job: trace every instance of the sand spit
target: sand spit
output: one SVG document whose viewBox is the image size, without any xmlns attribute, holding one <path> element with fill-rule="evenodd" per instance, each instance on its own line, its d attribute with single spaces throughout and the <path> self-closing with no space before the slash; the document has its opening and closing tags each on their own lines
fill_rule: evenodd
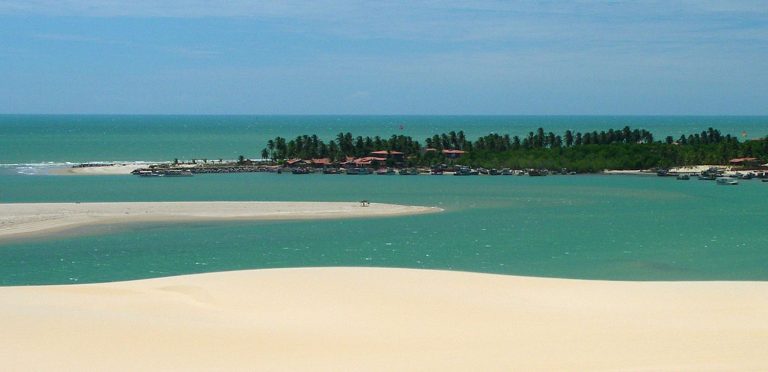
<svg viewBox="0 0 768 372">
<path fill-rule="evenodd" d="M 599 371 L 604 370 L 744 371 L 764 369 L 768 362 L 765 346 L 768 341 L 768 282 L 618 282 L 548 279 L 440 271 L 364 268 L 310 268 L 227 272 L 105 284 L 0 288 L 1 366 L 7 370 L 330 370 L 529 370 Z"/>
<path fill-rule="evenodd" d="M 132 171 L 148 166 L 147 164 L 141 163 L 134 163 L 132 164 L 121 164 L 87 167 L 71 167 L 52 170 L 50 173 L 56 175 L 130 175 Z"/>
<path fill-rule="evenodd" d="M 359 202 L 117 202 L 113 203 L 34 203 L 0 204 L 0 240 L 7 238 L 15 238 L 50 233 L 92 224 L 143 222 L 161 221 L 165 222 L 205 220 L 290 220 L 367 217 L 377 217 L 437 212 L 441 208 L 374 203 L 362 208 Z"/>
</svg>

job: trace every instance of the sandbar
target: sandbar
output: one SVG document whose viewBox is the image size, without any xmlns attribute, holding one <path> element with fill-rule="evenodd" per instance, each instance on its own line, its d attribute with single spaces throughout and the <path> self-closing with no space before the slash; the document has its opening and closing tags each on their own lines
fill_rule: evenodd
<svg viewBox="0 0 768 372">
<path fill-rule="evenodd" d="M 549 279 L 459 272 L 376 268 L 302 268 L 224 272 L 101 284 L 15 287 L 0 287 L 0 366 L 7 370 L 185 370 L 301 370 L 318 371 L 469 370 L 490 371 L 535 370 L 592 371 L 613 370 L 732 371 L 763 370 L 768 363 L 768 318 L 768 282 L 621 282 Z"/>
<path fill-rule="evenodd" d="M 141 163 L 130 163 L 128 164 L 121 164 L 87 167 L 72 167 L 56 169 L 50 171 L 50 174 L 57 175 L 130 175 L 132 171 L 148 166 L 147 164 Z"/>
<path fill-rule="evenodd" d="M 103 203 L 14 203 L 0 204 L 0 240 L 46 234 L 96 224 L 148 222 L 173 222 L 215 220 L 288 220 L 377 217 L 405 215 L 438 212 L 441 208 L 377 203 L 361 206 L 359 202 L 264 202 L 247 201 L 227 202 L 218 201 L 214 202 L 125 202 Z"/>
</svg>

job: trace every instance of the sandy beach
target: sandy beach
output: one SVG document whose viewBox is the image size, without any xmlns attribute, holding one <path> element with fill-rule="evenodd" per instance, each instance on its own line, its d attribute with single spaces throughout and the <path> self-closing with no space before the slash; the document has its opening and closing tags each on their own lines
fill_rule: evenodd
<svg viewBox="0 0 768 372">
<path fill-rule="evenodd" d="M 0 288 L 1 364 L 5 370 L 474 370 L 616 370 L 733 371 L 762 370 L 768 363 L 765 345 L 768 341 L 768 282 L 620 282 L 547 279 L 457 272 L 368 268 L 307 268 L 226 272 L 103 284 Z"/>
<path fill-rule="evenodd" d="M 57 169 L 50 171 L 50 174 L 57 175 L 130 175 L 132 171 L 148 166 L 147 164 L 141 163 L 131 163 L 127 164 L 118 164 L 105 166 L 83 167 L 70 167 Z"/>
<path fill-rule="evenodd" d="M 441 208 L 374 203 L 362 208 L 359 202 L 241 202 L 126 202 L 104 203 L 34 203 L 0 204 L 0 240 L 46 234 L 96 224 L 147 222 L 161 221 L 166 222 L 176 222 L 202 220 L 291 220 L 312 219 L 378 217 L 438 212 Z"/>
</svg>

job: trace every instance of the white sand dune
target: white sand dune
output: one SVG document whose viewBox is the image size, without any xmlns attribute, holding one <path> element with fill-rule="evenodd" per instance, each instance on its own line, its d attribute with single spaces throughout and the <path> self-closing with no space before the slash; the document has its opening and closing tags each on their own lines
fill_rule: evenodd
<svg viewBox="0 0 768 372">
<path fill-rule="evenodd" d="M 376 217 L 438 212 L 440 208 L 374 203 L 362 208 L 358 202 L 118 202 L 114 203 L 32 203 L 0 204 L 0 239 L 22 237 L 50 233 L 92 224 L 143 222 L 160 221 L 227 220 L 287 220 L 368 217 Z"/>
<path fill-rule="evenodd" d="M 227 272 L 105 284 L 0 288 L 0 365 L 5 370 L 312 370 L 377 370 L 388 371 L 411 370 L 553 370 L 576 371 L 622 370 L 707 371 L 715 370 L 756 371 L 768 367 L 768 282 L 609 282 L 532 278 L 456 272 L 365 268 L 312 268 Z"/>
</svg>

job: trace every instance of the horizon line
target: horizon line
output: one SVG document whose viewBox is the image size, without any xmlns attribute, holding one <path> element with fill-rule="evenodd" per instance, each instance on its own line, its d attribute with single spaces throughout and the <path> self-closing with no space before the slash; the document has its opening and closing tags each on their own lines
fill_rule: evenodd
<svg viewBox="0 0 768 372">
<path fill-rule="evenodd" d="M 533 114 L 513 113 L 497 114 L 475 113 L 457 114 L 435 113 L 421 113 L 417 114 L 409 113 L 398 113 L 382 114 L 378 113 L 366 114 L 334 113 L 0 113 L 0 116 L 230 116 L 234 117 L 261 116 L 283 116 L 287 117 L 291 116 L 295 117 L 306 116 L 330 116 L 347 117 L 366 116 L 399 117 L 441 116 L 448 117 L 575 117 L 687 117 L 768 117 L 768 113 L 756 114 L 736 114 L 732 113 L 724 114 L 660 114 L 617 113 L 605 114 L 606 113 L 594 114 L 583 113 L 575 114 Z"/>
</svg>

